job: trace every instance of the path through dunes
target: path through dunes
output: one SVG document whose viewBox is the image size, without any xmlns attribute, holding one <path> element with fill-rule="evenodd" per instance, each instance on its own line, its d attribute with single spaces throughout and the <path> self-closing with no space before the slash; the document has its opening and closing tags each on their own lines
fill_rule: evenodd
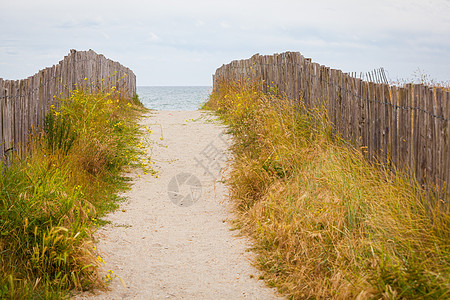
<svg viewBox="0 0 450 300">
<path fill-rule="evenodd" d="M 220 169 L 226 166 L 227 137 L 223 134 L 225 130 L 212 115 L 200 111 L 157 111 L 142 120 L 142 124 L 150 128 L 154 132 L 145 137 L 151 141 L 152 160 L 155 161 L 154 169 L 158 171 L 158 178 L 140 171 L 134 171 L 133 176 L 134 185 L 126 195 L 127 199 L 118 210 L 106 218 L 112 223 L 99 229 L 97 233 L 98 247 L 105 262 L 104 269 L 113 271 L 125 282 L 126 288 L 117 277 L 110 283 L 111 291 L 99 292 L 95 295 L 83 294 L 82 298 L 107 299 L 171 299 L 277 299 L 275 291 L 265 286 L 264 281 L 258 279 L 259 273 L 251 264 L 252 254 L 246 250 L 250 247 L 249 241 L 241 237 L 236 237 L 237 231 L 230 231 L 231 225 L 228 221 L 233 218 L 229 204 L 225 198 L 226 190 L 221 181 Z"/>
</svg>

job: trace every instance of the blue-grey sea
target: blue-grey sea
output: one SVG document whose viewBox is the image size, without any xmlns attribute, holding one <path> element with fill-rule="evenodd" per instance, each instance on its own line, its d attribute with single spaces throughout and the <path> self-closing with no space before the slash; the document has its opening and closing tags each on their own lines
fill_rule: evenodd
<svg viewBox="0 0 450 300">
<path fill-rule="evenodd" d="M 209 86 L 137 86 L 137 93 L 141 102 L 148 108 L 158 110 L 196 110 L 200 108 L 202 104 L 206 102 L 213 88 Z"/>
</svg>

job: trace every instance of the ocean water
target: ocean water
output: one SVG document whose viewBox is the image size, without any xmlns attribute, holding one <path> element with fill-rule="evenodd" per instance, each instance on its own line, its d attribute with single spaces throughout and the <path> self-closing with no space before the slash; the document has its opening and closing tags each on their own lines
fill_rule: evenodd
<svg viewBox="0 0 450 300">
<path fill-rule="evenodd" d="M 202 104 L 206 102 L 213 88 L 209 86 L 137 86 L 137 93 L 141 102 L 148 108 L 158 110 L 198 110 Z"/>
</svg>

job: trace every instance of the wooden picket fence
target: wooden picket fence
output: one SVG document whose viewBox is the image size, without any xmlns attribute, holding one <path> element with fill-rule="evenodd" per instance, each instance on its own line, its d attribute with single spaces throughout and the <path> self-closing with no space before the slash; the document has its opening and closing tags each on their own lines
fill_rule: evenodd
<svg viewBox="0 0 450 300">
<path fill-rule="evenodd" d="M 441 88 L 425 86 L 420 84 L 407 84 L 403 86 L 388 85 L 382 74 L 375 72 L 370 80 L 363 80 L 349 74 L 314 63 L 297 52 L 288 52 L 266 56 L 255 55 L 249 59 L 234 61 L 217 69 L 213 77 L 214 87 L 224 80 L 248 80 L 261 82 L 265 92 L 275 88 L 280 93 L 296 101 L 302 101 L 308 110 L 325 107 L 332 123 L 341 136 L 363 150 L 371 158 L 407 171 L 415 176 L 420 184 L 436 191 L 439 198 L 448 198 L 447 184 L 450 178 L 450 91 Z"/>
<path fill-rule="evenodd" d="M 4 80 L 0 78 L 0 161 L 5 161 L 14 152 L 19 153 L 23 151 L 30 139 L 33 129 L 38 131 L 42 129 L 46 113 L 51 105 L 57 105 L 59 99 L 69 98 L 71 92 L 76 89 L 87 88 L 96 91 L 101 91 L 115 86 L 124 95 L 128 97 L 134 96 L 136 92 L 136 78 L 133 72 L 119 63 L 108 59 L 92 51 L 79 51 L 71 50 L 69 54 L 57 64 L 42 70 L 34 75 L 22 80 Z"/>
</svg>

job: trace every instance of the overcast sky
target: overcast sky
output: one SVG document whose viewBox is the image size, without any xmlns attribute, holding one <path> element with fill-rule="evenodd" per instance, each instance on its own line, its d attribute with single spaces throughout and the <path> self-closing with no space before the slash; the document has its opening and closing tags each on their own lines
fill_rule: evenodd
<svg viewBox="0 0 450 300">
<path fill-rule="evenodd" d="M 383 66 L 389 73 L 390 79 L 412 78 L 418 68 L 438 81 L 450 81 L 450 0 L 306 0 L 238 1 L 232 0 L 210 1 L 194 0 L 185 1 L 171 0 L 147 1 L 127 0 L 53 1 L 43 0 L 0 0 L 0 79 L 22 79 L 34 74 L 39 70 L 57 63 L 72 49 L 81 50 L 91 49 L 132 69 L 137 77 L 138 85 L 211 85 L 211 77 L 217 67 L 236 59 L 250 58 L 255 53 L 270 54 L 296 50 L 316 62 L 348 72 L 366 72 Z"/>
</svg>

